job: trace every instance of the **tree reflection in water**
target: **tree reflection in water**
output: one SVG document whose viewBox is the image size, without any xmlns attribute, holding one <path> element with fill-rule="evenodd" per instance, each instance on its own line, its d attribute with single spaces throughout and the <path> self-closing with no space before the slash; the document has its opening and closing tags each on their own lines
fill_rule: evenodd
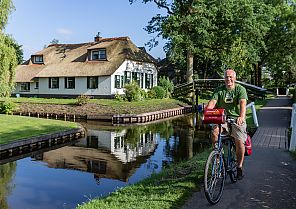
<svg viewBox="0 0 296 209">
<path fill-rule="evenodd" d="M 15 173 L 16 167 L 16 162 L 10 162 L 12 163 L 7 163 L 3 165 L 0 165 L 0 205 L 1 209 L 8 209 L 7 197 L 11 192 L 13 188 L 13 184 L 12 186 L 11 181 L 13 178 Z"/>
</svg>

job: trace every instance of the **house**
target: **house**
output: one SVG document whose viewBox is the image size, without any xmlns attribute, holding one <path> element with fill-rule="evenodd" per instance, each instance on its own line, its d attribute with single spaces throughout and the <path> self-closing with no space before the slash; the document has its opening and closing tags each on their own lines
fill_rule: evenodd
<svg viewBox="0 0 296 209">
<path fill-rule="evenodd" d="M 138 83 L 140 87 L 146 90 L 151 88 L 157 85 L 157 73 L 156 60 L 144 50 L 133 44 L 129 37 L 104 38 L 96 36 L 94 42 L 75 44 L 53 44 L 31 56 L 31 58 L 24 63 L 18 66 L 16 70 L 16 88 L 12 94 L 31 97 L 33 96 L 42 97 L 76 97 L 80 95 L 87 95 L 96 98 L 112 98 L 117 94 L 124 94 L 124 85 L 134 80 Z"/>
</svg>

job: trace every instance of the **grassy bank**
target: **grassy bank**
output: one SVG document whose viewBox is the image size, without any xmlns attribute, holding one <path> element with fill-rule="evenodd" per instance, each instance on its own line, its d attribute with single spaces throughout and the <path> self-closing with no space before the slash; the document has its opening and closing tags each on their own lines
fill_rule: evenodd
<svg viewBox="0 0 296 209">
<path fill-rule="evenodd" d="M 115 114 L 137 114 L 156 111 L 161 110 L 171 109 L 182 106 L 188 105 L 175 99 L 149 99 L 141 101 L 135 102 L 120 101 L 108 99 L 91 99 L 84 105 L 80 106 L 76 105 L 77 101 L 76 99 L 57 99 L 35 98 L 12 98 L 9 100 L 17 104 L 16 111 L 25 112 L 34 112 L 34 111 L 47 113 L 68 114 L 80 113 L 81 115 L 92 114 L 106 114 L 110 115 Z M 3 101 L 4 99 L 0 97 L 0 101 Z"/>
<path fill-rule="evenodd" d="M 72 129 L 78 127 L 77 123 L 68 122 L 56 120 L 52 120 L 36 118 L 32 118 L 19 116 L 5 115 L 0 115 L 0 144 L 4 144 L 21 139 L 28 138 L 45 134 L 55 133 L 61 131 Z"/>
<path fill-rule="evenodd" d="M 208 157 L 209 151 L 206 151 L 195 156 L 190 160 L 165 168 L 158 174 L 152 175 L 151 177 L 131 186 L 120 189 L 108 196 L 104 198 L 91 200 L 91 201 L 83 205 L 78 206 L 78 209 L 95 209 L 99 208 L 118 209 L 126 208 L 133 209 L 156 209 L 177 208 L 184 204 L 185 200 L 195 191 L 199 189 L 198 187 L 202 178 L 206 158 Z"/>
</svg>

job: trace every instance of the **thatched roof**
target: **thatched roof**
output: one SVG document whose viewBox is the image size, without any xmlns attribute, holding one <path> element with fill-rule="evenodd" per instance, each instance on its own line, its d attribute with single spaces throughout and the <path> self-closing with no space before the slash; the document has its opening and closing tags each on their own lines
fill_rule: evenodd
<svg viewBox="0 0 296 209">
<path fill-rule="evenodd" d="M 56 44 L 50 45 L 46 48 L 34 54 L 35 55 L 43 55 L 44 64 L 33 64 L 31 59 L 18 66 L 16 72 L 16 82 L 30 82 L 35 77 L 67 77 L 98 76 L 105 76 L 113 74 L 125 60 L 130 60 L 142 62 L 156 63 L 155 59 L 150 55 L 133 44 L 128 37 L 119 37 L 117 38 L 101 38 L 99 42 L 94 42 L 78 44 Z M 107 61 L 88 61 L 88 51 L 97 48 L 106 48 L 107 57 Z"/>
</svg>

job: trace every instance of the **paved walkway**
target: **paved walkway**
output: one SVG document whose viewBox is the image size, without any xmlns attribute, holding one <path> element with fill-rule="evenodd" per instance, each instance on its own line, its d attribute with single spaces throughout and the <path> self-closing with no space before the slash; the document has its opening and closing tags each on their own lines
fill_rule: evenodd
<svg viewBox="0 0 296 209">
<path fill-rule="evenodd" d="M 203 191 L 194 193 L 192 196 L 181 209 L 201 209 L 206 208 L 217 209 L 234 209 L 241 208 L 254 209 L 265 208 L 284 209 L 296 208 L 296 160 L 293 160 L 288 150 L 287 131 L 290 124 L 292 105 L 291 100 L 287 97 L 277 97 L 276 99 L 270 100 L 267 104 L 258 114 L 259 127 L 253 137 L 253 152 L 252 156 L 246 157 L 244 165 L 245 178 L 237 183 L 231 183 L 229 178 L 227 178 L 222 198 L 218 204 L 214 205 L 210 205 L 205 198 Z"/>
</svg>

